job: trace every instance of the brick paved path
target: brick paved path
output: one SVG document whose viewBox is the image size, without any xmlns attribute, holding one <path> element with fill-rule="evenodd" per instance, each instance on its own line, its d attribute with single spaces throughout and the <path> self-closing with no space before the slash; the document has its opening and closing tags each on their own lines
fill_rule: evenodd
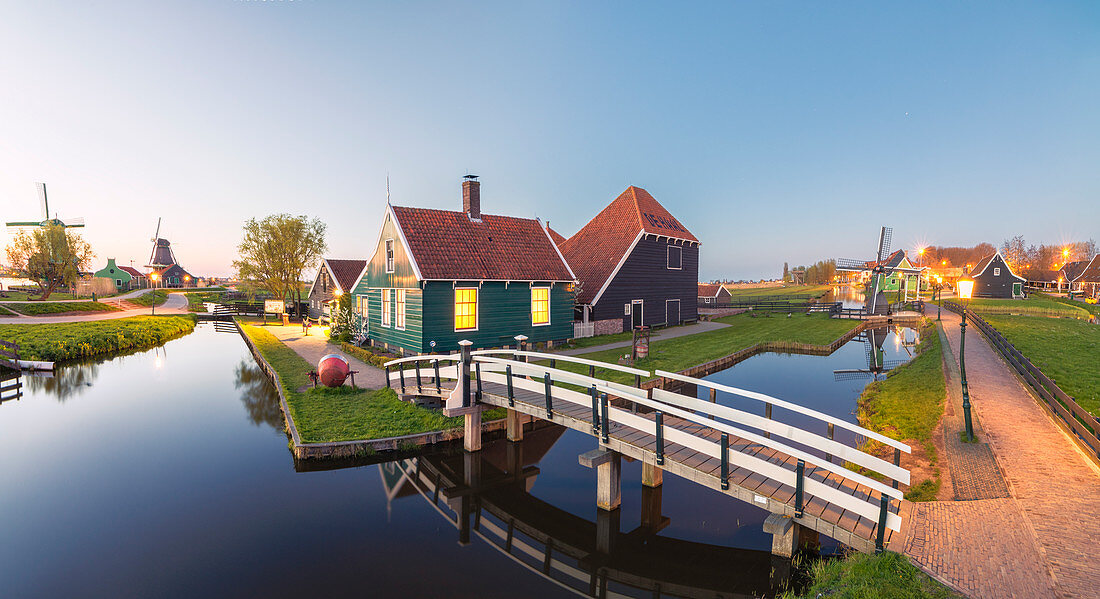
<svg viewBox="0 0 1100 599">
<path fill-rule="evenodd" d="M 974 597 L 1100 597 L 1100 472 L 1048 416 L 974 327 L 968 327 L 965 358 L 973 408 L 1007 481 L 1012 497 L 961 502 L 942 502 L 912 505 L 906 529 L 904 552 L 929 572 Z M 944 325 L 954 353 L 958 355 L 959 317 L 943 312 Z"/>
</svg>

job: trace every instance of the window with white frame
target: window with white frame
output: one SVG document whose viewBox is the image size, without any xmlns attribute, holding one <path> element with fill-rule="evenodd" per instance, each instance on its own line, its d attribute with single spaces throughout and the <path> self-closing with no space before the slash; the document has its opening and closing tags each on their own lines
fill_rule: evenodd
<svg viewBox="0 0 1100 599">
<path fill-rule="evenodd" d="M 550 324 L 550 303 L 549 299 L 550 291 L 549 287 L 533 287 L 531 290 L 531 303 L 532 325 L 546 325 Z"/>
<path fill-rule="evenodd" d="M 406 289 L 396 289 L 395 292 L 396 298 L 395 321 L 395 328 L 399 330 L 405 330 L 406 294 Z"/>
<path fill-rule="evenodd" d="M 394 260 L 394 239 L 387 239 L 385 243 L 386 261 L 386 273 L 392 273 L 395 271 Z"/>
<path fill-rule="evenodd" d="M 995 267 L 994 270 L 994 276 L 1000 276 L 1001 272 L 999 271 L 1002 270 L 998 267 Z"/>
<path fill-rule="evenodd" d="M 454 297 L 455 331 L 477 329 L 477 312 L 478 288 L 456 288 Z"/>
<path fill-rule="evenodd" d="M 381 310 L 381 326 L 389 327 L 391 323 L 390 319 L 391 315 L 392 289 L 382 289 Z"/>
<path fill-rule="evenodd" d="M 673 269 L 678 270 L 682 269 L 682 248 L 679 246 L 671 246 L 667 246 L 667 261 L 666 265 L 667 269 Z"/>
</svg>

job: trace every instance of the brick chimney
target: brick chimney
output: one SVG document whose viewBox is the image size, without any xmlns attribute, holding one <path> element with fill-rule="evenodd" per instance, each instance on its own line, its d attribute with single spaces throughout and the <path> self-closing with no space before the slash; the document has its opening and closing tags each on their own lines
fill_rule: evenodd
<svg viewBox="0 0 1100 599">
<path fill-rule="evenodd" d="M 477 180 L 477 175 L 465 175 L 462 185 L 463 193 L 463 209 L 471 220 L 481 220 L 480 192 L 480 184 Z"/>
</svg>

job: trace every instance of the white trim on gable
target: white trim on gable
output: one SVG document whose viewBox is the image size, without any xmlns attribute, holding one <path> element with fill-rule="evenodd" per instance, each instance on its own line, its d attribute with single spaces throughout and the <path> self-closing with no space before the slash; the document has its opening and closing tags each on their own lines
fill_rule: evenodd
<svg viewBox="0 0 1100 599">
<path fill-rule="evenodd" d="M 593 298 L 590 305 L 595 306 L 615 277 L 627 259 L 634 250 L 639 242 L 645 234 L 644 228 L 637 235 L 627 250 L 620 259 L 612 272 L 605 281 L 597 294 Z"/>
<path fill-rule="evenodd" d="M 993 258 L 1000 257 L 1002 262 L 1008 270 L 1009 274 L 1013 277 L 1022 281 L 1026 282 L 1026 280 L 1015 273 L 998 250 L 995 253 L 985 265 L 981 271 L 976 274 L 970 274 L 969 276 L 973 278 L 981 276 L 988 268 L 993 261 Z"/>
<path fill-rule="evenodd" d="M 1069 283 L 1076 283 L 1078 279 L 1084 276 L 1085 273 L 1089 271 L 1093 264 L 1099 257 L 1100 259 L 1100 254 L 1097 254 L 1081 271 L 1072 281 L 1069 281 Z"/>
<path fill-rule="evenodd" d="M 322 258 L 322 263 L 315 278 L 311 285 L 309 292 L 307 293 L 307 297 L 311 296 L 314 289 L 316 285 L 317 281 L 320 277 L 322 270 L 326 269 L 331 273 L 331 268 L 329 267 L 327 258 Z"/>
<path fill-rule="evenodd" d="M 534 220 L 539 224 L 551 246 L 554 248 L 562 263 L 566 266 L 567 270 L 575 282 L 577 278 L 571 267 L 549 233 L 547 225 L 540 220 L 537 216 Z"/>
<path fill-rule="evenodd" d="M 408 256 L 415 275 L 418 281 L 424 280 L 398 220 L 389 203 L 387 205 L 385 215 L 391 217 L 397 230 L 401 242 Z M 382 224 L 379 229 L 378 235 L 375 246 L 376 249 L 366 261 L 363 269 L 352 286 L 352 290 L 356 289 L 365 275 L 384 237 L 382 237 L 385 224 L 385 217 Z"/>
</svg>

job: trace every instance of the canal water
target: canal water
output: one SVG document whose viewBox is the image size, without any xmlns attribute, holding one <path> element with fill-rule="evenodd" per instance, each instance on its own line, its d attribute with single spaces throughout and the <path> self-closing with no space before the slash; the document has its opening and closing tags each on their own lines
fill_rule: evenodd
<svg viewBox="0 0 1100 599">
<path fill-rule="evenodd" d="M 587 545 L 603 525 L 594 504 L 595 473 L 578 465 L 577 455 L 596 447 L 591 436 L 553 428 L 530 435 L 519 463 L 527 467 L 520 483 L 500 483 L 507 442 L 488 445 L 475 467 L 453 452 L 382 464 L 347 463 L 297 468 L 290 456 L 275 395 L 239 337 L 201 323 L 194 333 L 153 349 L 94 363 L 64 366 L 54 378 L 23 377 L 24 397 L 0 406 L 0 597 L 369 596 L 556 597 L 570 594 L 562 584 L 586 593 L 585 571 L 621 572 L 607 587 L 630 596 L 651 596 L 639 586 L 655 580 L 670 590 L 686 575 L 705 589 L 772 595 L 770 537 L 761 531 L 765 512 L 670 475 L 656 499 L 660 533 L 651 530 L 654 496 L 642 494 L 639 463 L 624 463 L 622 510 L 613 524 L 617 541 L 609 556 L 578 559 L 569 551 L 597 551 Z M 856 394 L 869 379 L 834 381 L 832 370 L 866 368 L 863 342 L 853 342 L 830 357 L 759 355 L 714 376 L 715 380 L 763 391 L 850 419 Z M 433 498 L 425 482 L 447 468 L 477 472 L 486 486 L 479 527 L 466 545 L 448 515 L 457 513 L 462 493 L 453 489 Z M 514 529 L 511 553 L 504 553 L 505 537 L 491 532 Z M 419 488 L 400 473 L 420 466 Z M 836 547 L 823 539 L 826 552 Z"/>
</svg>

